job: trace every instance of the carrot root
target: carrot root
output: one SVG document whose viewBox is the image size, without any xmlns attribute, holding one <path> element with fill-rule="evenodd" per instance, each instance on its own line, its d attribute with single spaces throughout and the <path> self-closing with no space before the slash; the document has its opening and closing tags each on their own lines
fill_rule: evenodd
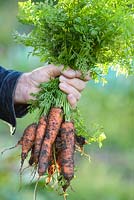
<svg viewBox="0 0 134 200">
<path fill-rule="evenodd" d="M 46 129 L 46 123 L 47 125 L 46 117 L 44 116 L 42 116 L 39 121 L 36 131 L 36 133 L 34 145 L 33 158 L 33 162 L 36 164 L 38 164 L 39 156 L 40 152 L 44 137 Z"/>
<path fill-rule="evenodd" d="M 52 146 L 55 141 L 56 138 L 60 128 L 62 122 L 63 116 L 63 114 L 62 109 L 58 108 L 51 108 L 48 118 L 46 130 L 44 141 L 43 141 L 40 153 L 39 160 L 39 165 L 38 170 L 39 176 L 45 175 L 44 174 L 49 166 L 49 161 L 52 149 Z"/>
<path fill-rule="evenodd" d="M 62 144 L 62 148 L 60 154 L 60 158 L 59 162 L 61 166 L 61 174 L 64 178 L 65 179 L 65 183 L 62 187 L 64 192 L 65 192 L 67 188 L 70 184 L 70 182 L 74 176 L 74 157 L 75 141 L 74 130 L 74 126 L 72 122 L 66 122 L 62 123 L 60 131 L 61 135 Z"/>
<path fill-rule="evenodd" d="M 22 168 L 25 160 L 29 152 L 32 148 L 34 143 L 36 131 L 37 124 L 35 123 L 34 123 L 30 125 L 25 129 L 23 136 L 22 145 L 21 161 L 20 173 L 22 170 Z"/>
<path fill-rule="evenodd" d="M 17 143 L 16 145 L 5 149 L 0 153 L 3 154 L 7 151 L 11 150 L 18 147 L 19 145 L 23 145 L 22 144 L 23 137 L 21 137 L 21 138 Z"/>
</svg>

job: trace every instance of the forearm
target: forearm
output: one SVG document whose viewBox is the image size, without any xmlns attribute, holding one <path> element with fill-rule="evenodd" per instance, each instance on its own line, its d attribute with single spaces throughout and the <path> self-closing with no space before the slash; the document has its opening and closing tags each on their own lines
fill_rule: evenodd
<svg viewBox="0 0 134 200">
<path fill-rule="evenodd" d="M 30 98 L 28 98 L 29 94 L 30 84 L 29 79 L 28 77 L 29 73 L 25 73 L 21 75 L 18 80 L 15 88 L 14 97 L 14 104 L 21 104 L 19 103 L 23 104 L 27 104 L 27 103 Z"/>
</svg>

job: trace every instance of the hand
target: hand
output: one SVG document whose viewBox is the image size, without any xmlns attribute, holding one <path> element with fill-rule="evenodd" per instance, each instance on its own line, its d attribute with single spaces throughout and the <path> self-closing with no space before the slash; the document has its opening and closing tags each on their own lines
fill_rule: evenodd
<svg viewBox="0 0 134 200">
<path fill-rule="evenodd" d="M 80 73 L 80 72 L 70 69 L 63 71 L 63 66 L 57 67 L 51 64 L 45 67 L 41 67 L 31 72 L 26 73 L 22 74 L 18 81 L 15 91 L 14 98 L 14 102 L 17 103 L 21 103 L 26 104 L 30 99 L 34 99 L 33 95 L 32 97 L 31 94 L 32 93 L 37 93 L 39 90 L 38 85 L 39 87 L 40 83 L 47 82 L 51 79 L 49 78 L 55 78 L 59 76 L 60 83 L 59 86 L 60 89 L 67 94 L 67 98 L 71 106 L 74 107 L 76 106 L 77 102 L 80 98 L 82 90 L 85 88 L 86 84 L 86 83 L 90 78 L 89 76 L 85 77 L 85 79 L 84 81 L 80 79 L 81 74 Z"/>
</svg>

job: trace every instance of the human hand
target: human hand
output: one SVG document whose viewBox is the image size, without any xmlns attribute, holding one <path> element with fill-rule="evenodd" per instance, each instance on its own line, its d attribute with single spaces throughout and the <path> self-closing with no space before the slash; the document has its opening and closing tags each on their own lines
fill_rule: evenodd
<svg viewBox="0 0 134 200">
<path fill-rule="evenodd" d="M 89 75 L 85 77 L 85 80 L 81 80 L 80 77 L 81 76 L 80 72 L 69 69 L 63 71 L 63 66 L 57 67 L 51 64 L 45 67 L 41 67 L 31 72 L 26 73 L 22 74 L 18 81 L 15 91 L 14 97 L 14 101 L 17 105 L 17 103 L 21 103 L 26 104 L 30 99 L 34 99 L 33 95 L 32 97 L 31 94 L 32 93 L 36 93 L 39 91 L 39 87 L 40 83 L 47 82 L 52 78 L 55 78 L 59 76 L 59 78 L 60 82 L 59 87 L 63 92 L 67 94 L 67 98 L 71 106 L 74 107 L 76 106 L 78 100 L 80 99 L 82 90 L 85 88 L 86 84 L 86 82 L 90 79 Z"/>
</svg>

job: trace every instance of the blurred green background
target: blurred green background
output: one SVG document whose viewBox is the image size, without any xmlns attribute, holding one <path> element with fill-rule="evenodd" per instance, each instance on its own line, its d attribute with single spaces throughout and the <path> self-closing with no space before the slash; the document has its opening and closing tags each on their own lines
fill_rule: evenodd
<svg viewBox="0 0 134 200">
<path fill-rule="evenodd" d="M 76 177 L 72 182 L 72 187 L 74 191 L 70 190 L 69 200 L 77 200 L 75 199 L 83 200 L 134 200 L 134 77 L 128 77 L 127 79 L 123 76 L 116 77 L 115 72 L 110 72 L 108 76 L 108 84 L 104 86 L 95 83 L 91 81 L 90 82 L 85 90 L 79 103 L 79 106 L 88 127 L 94 122 L 103 125 L 107 138 L 101 150 L 97 145 L 92 145 L 85 148 L 86 152 L 90 154 L 92 160 L 90 163 L 84 158 L 76 154 L 76 169 L 77 167 Z M 42 65 L 39 61 L 39 59 L 34 57 L 28 57 L 29 49 L 14 43 L 12 34 L 16 29 L 22 32 L 26 30 L 26 27 L 22 27 L 17 21 L 16 15 L 17 15 L 17 0 L 0 0 L 0 65 L 10 69 L 14 69 L 22 71 L 29 71 Z M 26 170 L 23 175 L 22 188 L 19 192 L 20 179 L 19 181 L 20 153 L 20 149 L 17 148 L 0 156 L 0 200 L 14 200 L 33 199 L 33 192 L 35 183 L 30 184 L 31 174 L 29 170 Z M 17 130 L 15 136 L 10 136 L 9 131 L 9 127 L 2 121 L 0 121 L 0 150 L 10 146 L 14 145 L 21 136 L 25 127 L 34 119 L 34 115 L 29 115 L 17 120 Z M 44 186 L 44 179 L 39 186 L 37 199 L 42 200 L 49 200 L 55 199 L 60 200 L 64 198 L 58 196 L 55 192 L 47 191 Z"/>
</svg>

